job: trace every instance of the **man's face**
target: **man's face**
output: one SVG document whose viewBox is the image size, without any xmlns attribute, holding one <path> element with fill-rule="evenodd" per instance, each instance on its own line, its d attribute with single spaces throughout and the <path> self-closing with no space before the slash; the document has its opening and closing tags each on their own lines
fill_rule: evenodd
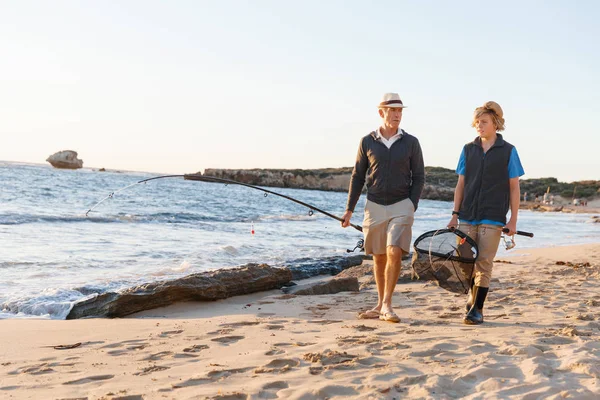
<svg viewBox="0 0 600 400">
<path fill-rule="evenodd" d="M 383 124 L 386 126 L 394 129 L 398 129 L 402 118 L 402 114 L 403 108 L 379 108 L 379 113 L 383 120 Z"/>
<path fill-rule="evenodd" d="M 496 132 L 497 129 L 490 115 L 486 114 L 482 114 L 479 118 L 475 120 L 475 127 L 480 137 L 484 139 L 492 138 Z"/>
</svg>

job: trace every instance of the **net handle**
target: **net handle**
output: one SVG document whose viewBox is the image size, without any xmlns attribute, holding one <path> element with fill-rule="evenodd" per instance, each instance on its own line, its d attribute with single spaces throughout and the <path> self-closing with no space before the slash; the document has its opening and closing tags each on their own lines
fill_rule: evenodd
<svg viewBox="0 0 600 400">
<path fill-rule="evenodd" d="M 534 237 L 534 234 L 529 232 L 521 231 L 516 231 L 515 234 L 532 238 Z M 509 229 L 507 228 L 503 228 L 502 231 L 504 233 L 508 233 L 509 231 Z"/>
<path fill-rule="evenodd" d="M 522 231 L 516 231 L 515 234 L 532 238 L 534 237 L 534 234 L 530 232 Z M 459 232 L 463 233 L 461 231 L 454 227 L 449 227 L 450 231 L 455 232 Z M 502 231 L 504 233 L 508 233 L 509 231 L 509 229 L 507 228 L 503 228 Z"/>
</svg>

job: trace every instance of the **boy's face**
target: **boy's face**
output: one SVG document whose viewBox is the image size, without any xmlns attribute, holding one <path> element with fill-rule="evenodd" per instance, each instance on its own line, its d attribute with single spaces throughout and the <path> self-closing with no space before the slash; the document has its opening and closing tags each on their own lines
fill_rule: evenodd
<svg viewBox="0 0 600 400">
<path fill-rule="evenodd" d="M 475 127 L 479 135 L 483 139 L 487 139 L 491 138 L 496 134 L 497 128 L 494 123 L 490 115 L 488 114 L 482 114 L 479 118 L 475 120 Z"/>
</svg>

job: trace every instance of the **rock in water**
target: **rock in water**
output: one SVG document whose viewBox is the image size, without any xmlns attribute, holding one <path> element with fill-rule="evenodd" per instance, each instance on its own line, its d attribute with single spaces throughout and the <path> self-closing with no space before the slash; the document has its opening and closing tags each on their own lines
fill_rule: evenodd
<svg viewBox="0 0 600 400">
<path fill-rule="evenodd" d="M 53 167 L 57 168 L 70 169 L 78 169 L 83 167 L 83 160 L 77 158 L 78 153 L 74 151 L 70 150 L 65 150 L 55 153 L 48 157 L 46 161 L 50 163 Z"/>
</svg>

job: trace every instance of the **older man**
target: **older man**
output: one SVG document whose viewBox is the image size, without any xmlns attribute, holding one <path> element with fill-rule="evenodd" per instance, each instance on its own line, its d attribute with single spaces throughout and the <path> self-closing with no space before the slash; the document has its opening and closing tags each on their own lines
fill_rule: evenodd
<svg viewBox="0 0 600 400">
<path fill-rule="evenodd" d="M 386 93 L 379 105 L 379 114 L 382 120 L 380 127 L 362 138 L 360 144 L 350 183 L 346 210 L 342 218 L 342 227 L 348 227 L 365 182 L 367 186 L 367 200 L 365 206 L 363 228 L 366 255 L 373 254 L 374 272 L 378 294 L 378 304 L 372 309 L 358 316 L 362 318 L 376 318 L 391 322 L 401 322 L 392 307 L 392 298 L 401 268 L 402 255 L 408 253 L 410 248 L 413 221 L 425 180 L 423 156 L 418 139 L 399 128 L 405 106 L 397 93 Z"/>
</svg>

